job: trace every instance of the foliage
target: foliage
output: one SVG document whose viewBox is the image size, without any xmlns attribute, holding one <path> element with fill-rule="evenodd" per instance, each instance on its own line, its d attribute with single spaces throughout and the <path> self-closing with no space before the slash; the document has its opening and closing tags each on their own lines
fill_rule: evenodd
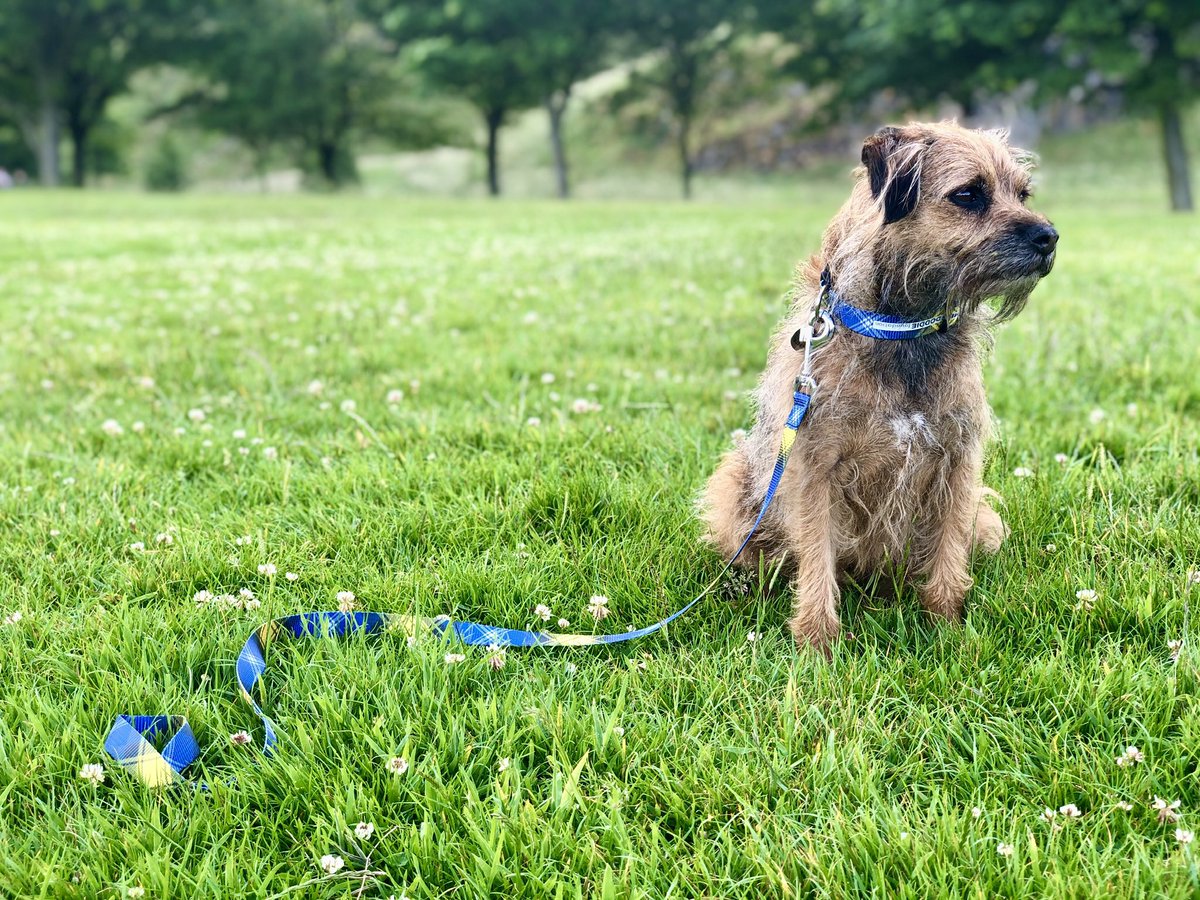
<svg viewBox="0 0 1200 900">
<path fill-rule="evenodd" d="M 207 5 L 189 0 L 10 0 L 0 6 L 0 92 L 6 112 L 20 123 L 30 145 L 39 147 L 39 161 L 44 183 L 58 183 L 58 128 L 65 127 L 72 144 L 72 183 L 82 187 L 86 176 L 91 133 L 103 120 L 110 100 L 125 89 L 133 72 L 148 64 L 177 52 L 202 19 Z"/>
<path fill-rule="evenodd" d="M 633 67 L 628 85 L 612 99 L 617 108 L 649 96 L 657 96 L 667 117 L 672 138 L 677 150 L 684 198 L 691 196 L 694 165 L 693 127 L 708 110 L 705 100 L 714 84 L 721 77 L 736 81 L 744 60 L 735 41 L 749 12 L 747 5 L 727 0 L 699 0 L 680 4 L 672 0 L 634 0 L 629 5 L 627 26 L 637 48 L 649 56 L 644 64 Z"/>
<path fill-rule="evenodd" d="M 187 185 L 187 166 L 185 157 L 173 135 L 167 133 L 160 138 L 146 164 L 145 177 L 145 185 L 150 191 L 165 192 L 175 192 L 183 190 Z"/>
<path fill-rule="evenodd" d="M 204 125 L 239 137 L 261 161 L 278 144 L 290 146 L 302 168 L 330 186 L 357 180 L 353 146 L 366 136 L 381 135 L 413 146 L 442 138 L 446 134 L 405 97 L 412 87 L 395 55 L 395 46 L 372 24 L 359 0 L 249 0 L 224 6 L 216 20 L 214 30 L 194 55 L 194 65 L 211 79 L 210 87 L 189 98 Z"/>
<path fill-rule="evenodd" d="M 499 131 L 511 113 L 541 102 L 543 87 L 530 76 L 534 70 L 530 54 L 529 26 L 540 16 L 538 0 L 467 0 L 447 3 L 442 0 L 419 0 L 398 6 L 383 18 L 388 31 L 404 42 L 413 42 L 412 58 L 421 73 L 439 88 L 466 98 L 481 113 L 486 129 L 486 152 L 489 191 L 493 196 L 500 194 L 499 165 Z"/>
</svg>

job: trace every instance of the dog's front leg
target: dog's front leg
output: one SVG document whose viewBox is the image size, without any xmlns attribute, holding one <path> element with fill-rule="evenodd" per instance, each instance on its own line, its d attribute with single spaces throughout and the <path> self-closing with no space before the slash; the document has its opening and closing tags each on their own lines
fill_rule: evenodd
<svg viewBox="0 0 1200 900">
<path fill-rule="evenodd" d="M 797 497 L 797 503 L 788 518 L 790 542 L 798 560 L 798 569 L 795 584 L 794 614 L 789 624 L 798 646 L 811 646 L 828 654 L 830 644 L 837 638 L 840 626 L 838 611 L 839 587 L 837 581 L 837 560 L 834 545 L 834 522 L 830 484 L 825 479 L 809 478 Z"/>
<path fill-rule="evenodd" d="M 920 574 L 928 576 L 919 589 L 923 607 L 932 615 L 949 620 L 961 620 L 964 597 L 974 583 L 969 571 L 970 554 L 974 539 L 974 528 L 979 502 L 979 463 L 968 459 L 952 469 L 947 477 L 946 503 L 932 523 L 921 558 Z"/>
</svg>

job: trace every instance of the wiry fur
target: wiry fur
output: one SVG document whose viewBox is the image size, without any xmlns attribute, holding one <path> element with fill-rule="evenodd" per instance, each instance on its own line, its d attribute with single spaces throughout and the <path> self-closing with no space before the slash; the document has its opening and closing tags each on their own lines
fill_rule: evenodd
<svg viewBox="0 0 1200 900">
<path fill-rule="evenodd" d="M 1050 229 L 1048 221 L 1024 207 L 1031 163 L 1027 154 L 1009 147 L 1004 133 L 972 131 L 943 123 L 883 129 L 867 141 L 852 195 L 826 230 L 820 254 L 798 271 L 793 304 L 775 336 L 755 398 L 756 423 L 747 438 L 726 456 L 709 482 L 701 504 L 710 542 L 730 556 L 749 532 L 769 483 L 801 359 L 789 339 L 808 319 L 819 293 L 819 273 L 828 265 L 835 292 L 857 306 L 918 319 L 957 306 L 963 316 L 953 329 L 910 341 L 879 341 L 839 328 L 831 342 L 814 351 L 814 375 L 819 385 L 775 501 L 740 562 L 756 566 L 759 554 L 787 561 L 795 573 L 795 611 L 790 625 L 798 642 L 824 647 L 838 635 L 838 580 L 846 570 L 863 575 L 902 562 L 907 576 L 919 578 L 922 603 L 931 614 L 956 620 L 971 582 L 968 566 L 972 546 L 995 552 L 1007 531 L 987 499 L 979 477 L 990 420 L 980 366 L 990 323 L 1016 315 L 1055 257 L 1032 249 L 1032 229 Z M 984 211 L 966 211 L 948 198 L 967 185 L 977 185 L 991 200 Z M 983 307 L 989 298 L 1000 300 L 996 313 Z"/>
</svg>

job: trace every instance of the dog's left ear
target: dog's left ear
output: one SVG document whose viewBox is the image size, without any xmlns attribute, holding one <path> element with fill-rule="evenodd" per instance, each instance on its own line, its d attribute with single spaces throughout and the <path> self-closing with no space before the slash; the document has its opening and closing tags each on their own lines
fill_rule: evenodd
<svg viewBox="0 0 1200 900">
<path fill-rule="evenodd" d="M 881 129 L 864 142 L 861 158 L 866 170 L 872 195 L 876 199 L 883 195 L 882 203 L 885 225 L 898 221 L 913 211 L 919 198 L 922 156 L 928 144 L 898 128 L 889 126 Z"/>
</svg>

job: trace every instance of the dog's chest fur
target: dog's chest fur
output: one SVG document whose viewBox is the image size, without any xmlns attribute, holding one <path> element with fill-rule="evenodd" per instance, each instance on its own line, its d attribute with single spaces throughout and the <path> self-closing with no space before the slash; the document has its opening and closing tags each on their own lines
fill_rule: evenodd
<svg viewBox="0 0 1200 900">
<path fill-rule="evenodd" d="M 799 430 L 788 472 L 780 489 L 779 517 L 798 514 L 806 499 L 797 488 L 815 474 L 831 493 L 838 559 L 846 567 L 867 573 L 887 561 L 931 553 L 927 536 L 932 524 L 941 520 L 950 501 L 947 487 L 952 469 L 980 458 L 988 424 L 978 344 L 970 324 L 960 332 L 907 342 L 880 342 L 841 330 L 829 344 L 816 352 L 813 372 L 820 386 L 814 395 L 808 418 Z M 768 396 L 791 398 L 786 386 L 765 378 L 760 397 L 759 439 L 765 448 L 779 441 L 782 408 L 768 412 Z M 747 457 L 758 470 L 753 481 L 769 480 L 768 454 L 753 451 Z M 918 352 L 913 344 L 925 340 L 941 343 Z M 790 348 L 778 344 L 774 356 L 786 354 Z M 786 364 L 768 368 L 777 372 L 789 371 Z"/>
</svg>

